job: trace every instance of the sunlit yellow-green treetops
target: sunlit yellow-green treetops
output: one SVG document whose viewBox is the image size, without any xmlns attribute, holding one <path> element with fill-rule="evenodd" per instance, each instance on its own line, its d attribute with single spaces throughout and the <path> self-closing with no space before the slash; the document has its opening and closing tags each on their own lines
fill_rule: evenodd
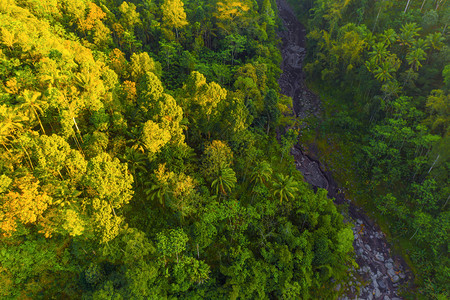
<svg viewBox="0 0 450 300">
<path fill-rule="evenodd" d="M 184 10 L 184 3 L 180 0 L 164 0 L 161 6 L 161 11 L 163 16 L 162 19 L 162 24 L 170 29 L 175 28 L 178 37 L 178 30 L 184 26 L 188 25 L 186 18 L 186 14 Z"/>
<path fill-rule="evenodd" d="M 0 270 L 0 298 L 15 299 L 54 298 L 116 299 L 215 298 L 330 298 L 338 296 L 332 286 L 346 281 L 347 270 L 353 263 L 351 230 L 324 191 L 312 192 L 286 152 L 290 134 L 283 128 L 292 121 L 288 111 L 293 101 L 280 96 L 277 80 L 280 74 L 275 1 L 212 1 L 30 0 L 2 0 L 0 4 Z M 431 97 L 428 105 L 436 118 L 429 119 L 440 130 L 442 110 L 438 101 Z M 425 62 L 420 55 L 408 64 L 413 73 L 424 67 Z"/>
</svg>

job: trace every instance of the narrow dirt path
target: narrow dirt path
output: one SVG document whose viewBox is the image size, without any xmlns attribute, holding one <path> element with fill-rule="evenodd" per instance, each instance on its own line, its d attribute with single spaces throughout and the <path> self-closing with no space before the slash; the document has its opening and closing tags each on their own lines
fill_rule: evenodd
<svg viewBox="0 0 450 300">
<path fill-rule="evenodd" d="M 314 187 L 327 189 L 329 197 L 333 198 L 336 204 L 348 203 L 349 207 L 349 222 L 353 223 L 355 259 L 359 266 L 359 270 L 348 270 L 352 273 L 348 282 L 336 287 L 344 293 L 339 299 L 363 299 L 390 300 L 399 299 L 400 287 L 413 283 L 413 275 L 402 258 L 391 254 L 390 247 L 386 240 L 385 235 L 373 221 L 369 219 L 362 209 L 354 205 L 352 201 L 346 198 L 332 176 L 331 172 L 325 172 L 324 166 L 318 161 L 304 153 L 300 144 L 293 148 L 291 152 L 295 159 L 297 169 L 301 171 L 306 181 Z M 305 29 L 295 16 L 292 9 L 285 0 L 277 0 L 278 11 L 285 28 L 279 35 L 283 42 L 281 49 L 283 59 L 282 66 L 283 73 L 279 80 L 281 92 L 293 99 L 293 108 L 295 115 L 302 119 L 307 117 L 320 115 L 320 99 L 306 87 L 304 80 L 303 63 L 306 54 Z"/>
</svg>

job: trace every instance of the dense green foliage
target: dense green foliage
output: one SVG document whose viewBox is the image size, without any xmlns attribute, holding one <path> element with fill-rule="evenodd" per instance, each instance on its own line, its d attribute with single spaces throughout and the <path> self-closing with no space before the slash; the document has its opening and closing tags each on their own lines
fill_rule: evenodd
<svg viewBox="0 0 450 300">
<path fill-rule="evenodd" d="M 352 232 L 324 190 L 312 191 L 295 168 L 285 148 L 298 134 L 290 129 L 279 145 L 276 137 L 283 134 L 285 125 L 289 120 L 289 100 L 278 94 L 280 54 L 278 50 L 276 8 L 274 1 L 138 0 L 126 2 L 111 0 L 0 0 L 0 298 L 31 298 L 142 299 L 186 298 L 191 299 L 328 298 L 336 296 L 332 286 L 346 280 L 348 268 L 352 266 Z M 417 185 L 419 193 L 427 193 L 437 184 L 428 180 L 426 185 Z"/>
<path fill-rule="evenodd" d="M 336 136 L 341 141 L 341 151 L 352 157 L 352 166 L 348 165 L 347 176 L 353 173 L 360 185 L 354 188 L 354 195 L 371 208 L 375 208 L 380 216 L 388 221 L 394 240 L 401 243 L 413 262 L 419 281 L 421 295 L 426 298 L 448 299 L 449 289 L 449 259 L 448 255 L 449 229 L 449 138 L 450 103 L 449 90 L 450 51 L 447 26 L 450 18 L 450 6 L 443 1 L 353 1 L 333 0 L 293 1 L 299 12 L 308 24 L 309 59 L 305 67 L 313 84 L 319 88 L 324 96 L 326 115 L 319 128 L 330 138 Z"/>
</svg>

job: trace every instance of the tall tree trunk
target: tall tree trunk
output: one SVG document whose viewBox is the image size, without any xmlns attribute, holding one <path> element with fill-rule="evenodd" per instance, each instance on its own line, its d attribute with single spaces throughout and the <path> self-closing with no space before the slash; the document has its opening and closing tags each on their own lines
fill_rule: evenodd
<svg viewBox="0 0 450 300">
<path fill-rule="evenodd" d="M 405 8 L 404 13 L 406 13 L 409 6 L 411 0 L 408 0 L 407 4 Z"/>
<path fill-rule="evenodd" d="M 34 169 L 30 156 L 28 152 L 20 141 L 19 142 L 22 148 L 26 154 L 30 164 L 32 170 L 34 170 Z"/>
<path fill-rule="evenodd" d="M 435 165 L 440 156 L 440 155 L 439 153 L 431 167 L 430 168 L 428 172 L 428 174 L 429 174 Z"/>
<path fill-rule="evenodd" d="M 440 8 L 441 4 L 445 3 L 447 1 L 445 0 L 437 0 L 436 9 L 437 10 Z"/>
<path fill-rule="evenodd" d="M 417 229 L 413 235 L 411 236 L 409 240 L 410 240 L 415 236 L 419 229 L 418 227 Z"/>
<path fill-rule="evenodd" d="M 372 32 L 374 31 L 379 17 L 383 6 L 382 7 L 384 0 L 383 1 L 380 5 L 380 8 L 377 15 L 372 31 Z"/>
<path fill-rule="evenodd" d="M 441 211 L 444 209 L 447 204 L 450 197 L 450 195 L 449 195 L 444 205 L 442 206 Z"/>
<path fill-rule="evenodd" d="M 423 2 L 420 10 L 422 11 L 423 8 L 425 3 L 426 3 L 426 0 L 423 0 Z"/>
<path fill-rule="evenodd" d="M 44 134 L 46 135 L 46 133 L 42 123 L 37 112 L 34 108 L 32 108 L 34 113 L 38 120 L 41 128 Z"/>
</svg>

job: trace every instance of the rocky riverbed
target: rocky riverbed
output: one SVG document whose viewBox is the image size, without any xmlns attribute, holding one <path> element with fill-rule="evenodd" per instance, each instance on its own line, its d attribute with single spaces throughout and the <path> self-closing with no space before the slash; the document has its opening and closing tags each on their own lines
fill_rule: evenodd
<svg viewBox="0 0 450 300">
<path fill-rule="evenodd" d="M 333 179 L 332 175 L 318 159 L 314 158 L 315 153 L 305 153 L 303 145 L 296 145 L 291 152 L 295 159 L 297 169 L 301 171 L 306 181 L 316 188 L 323 188 L 327 190 L 329 197 L 333 198 L 336 204 L 348 204 L 347 221 L 353 223 L 355 259 L 359 266 L 358 270 L 349 270 L 350 276 L 349 282 L 337 286 L 338 291 L 342 291 L 341 299 L 365 299 L 388 300 L 400 299 L 401 288 L 411 285 L 413 281 L 413 275 L 404 261 L 400 256 L 393 254 L 384 234 L 376 224 L 358 207 L 349 199 L 345 195 Z M 302 70 L 304 60 L 306 53 L 305 28 L 296 18 L 291 7 L 285 0 L 277 0 L 278 9 L 285 28 L 278 34 L 282 40 L 281 50 L 283 58 L 282 67 L 283 73 L 279 80 L 282 93 L 293 98 L 293 109 L 296 116 L 303 119 L 309 116 L 320 116 L 320 99 L 306 87 L 304 80 L 305 76 Z"/>
</svg>

